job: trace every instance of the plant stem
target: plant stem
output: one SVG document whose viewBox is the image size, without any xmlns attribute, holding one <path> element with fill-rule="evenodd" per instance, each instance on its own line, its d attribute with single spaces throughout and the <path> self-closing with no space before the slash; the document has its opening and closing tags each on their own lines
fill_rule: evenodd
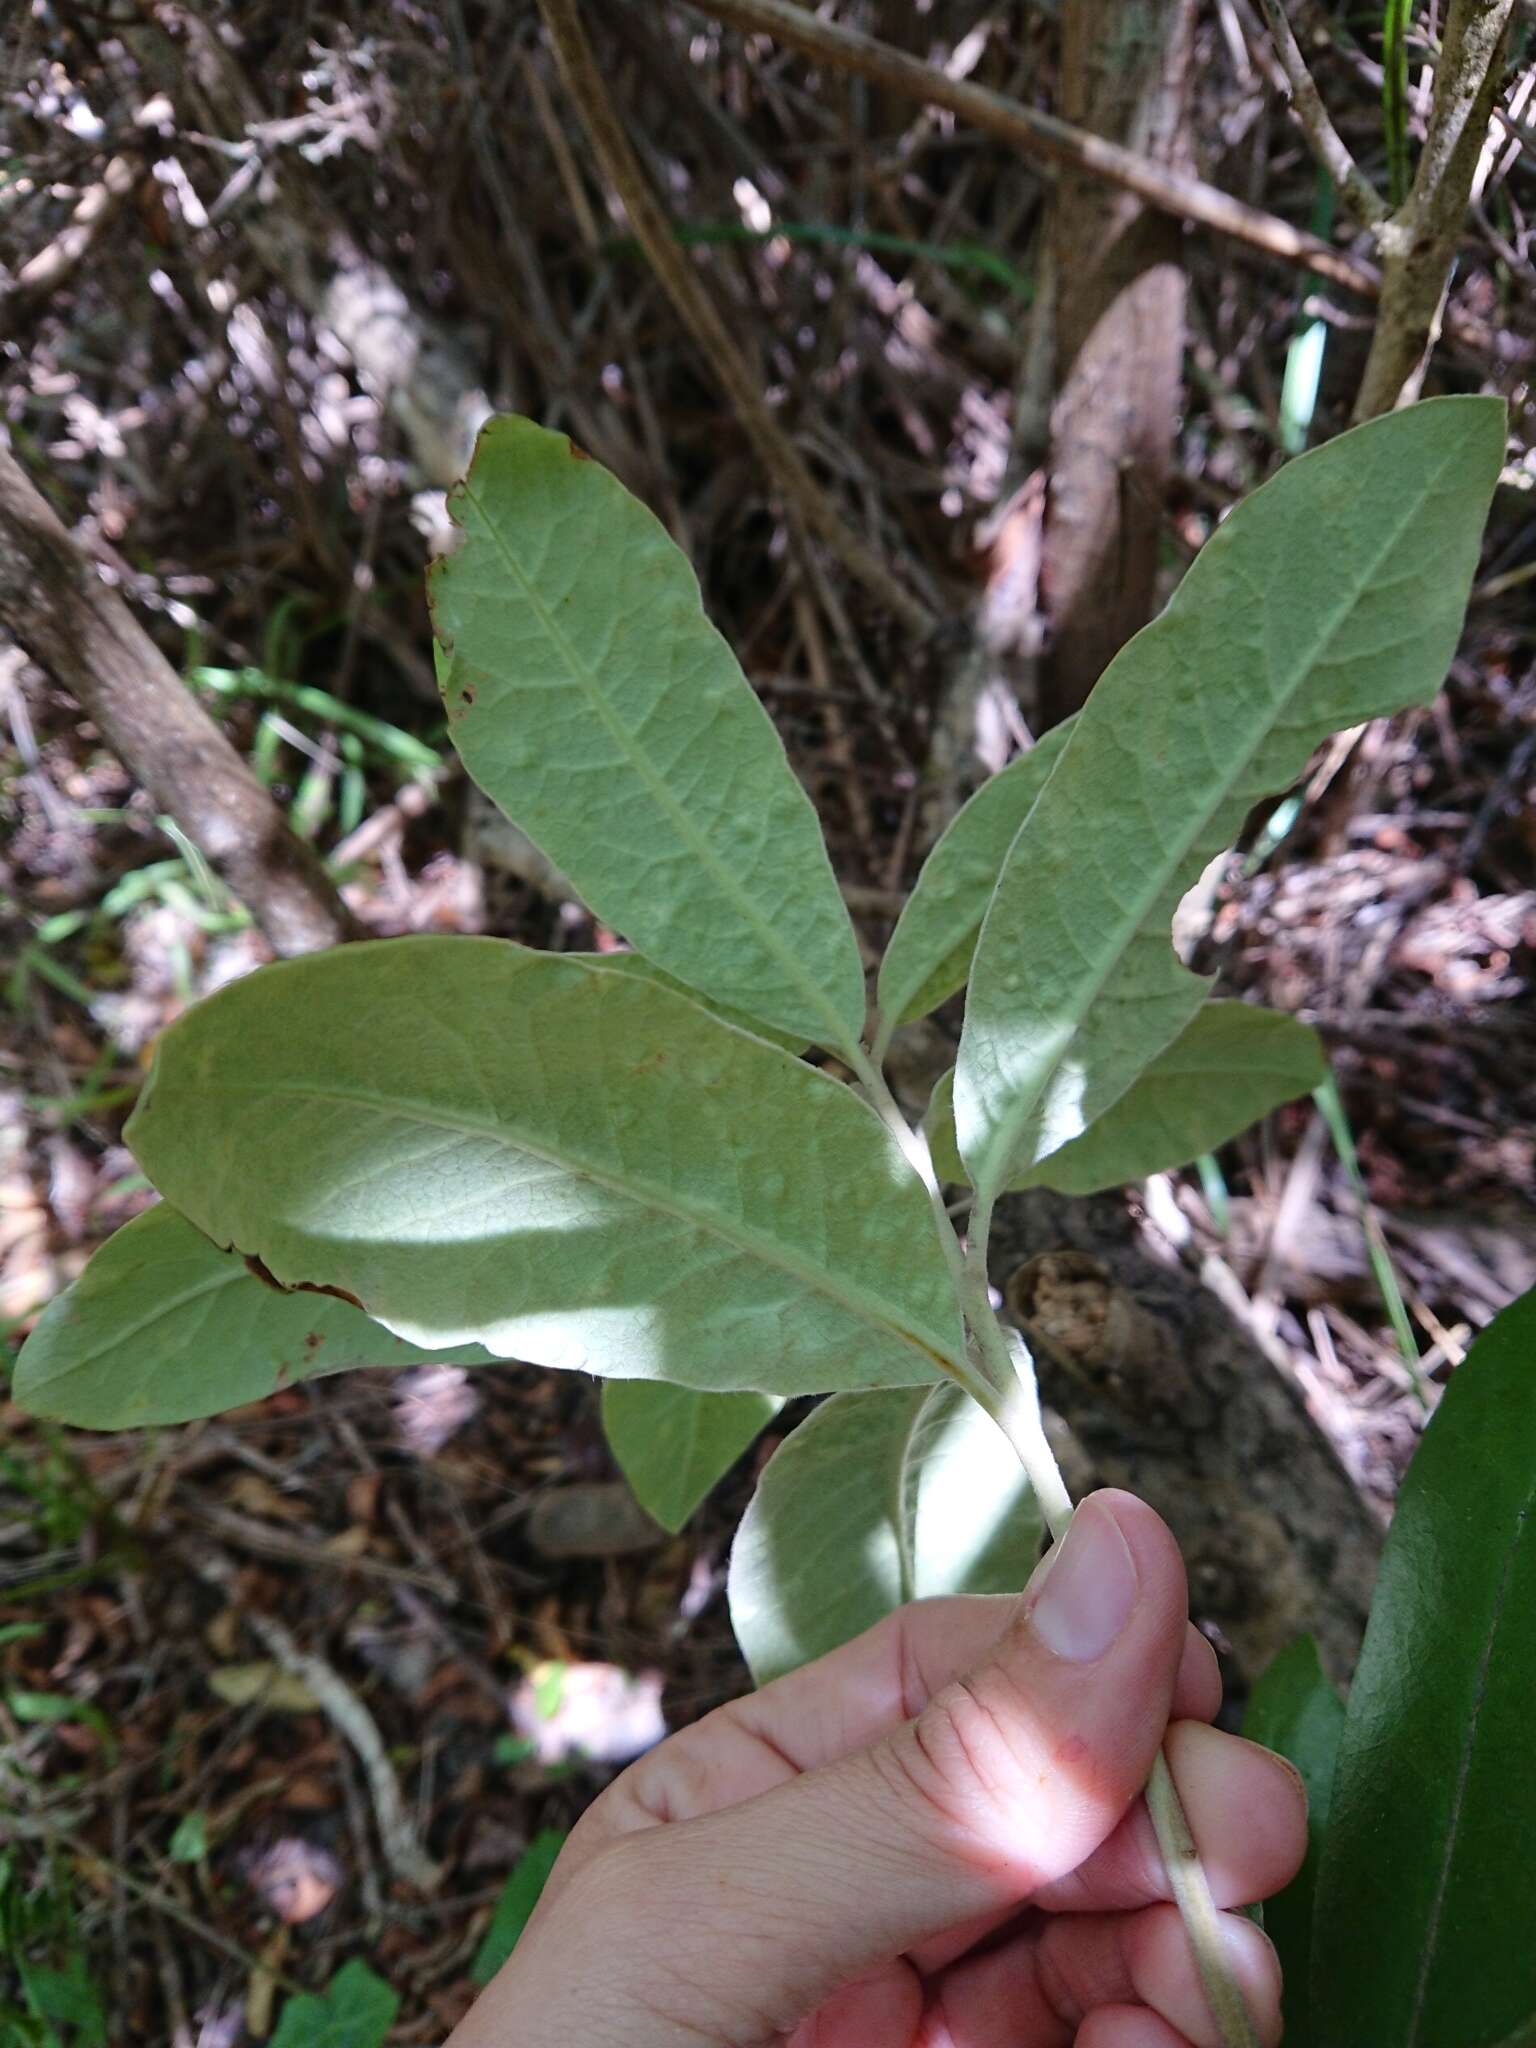
<svg viewBox="0 0 1536 2048">
<path fill-rule="evenodd" d="M 1004 1433 L 1025 1471 L 1056 1543 L 1065 1536 L 1074 1509 L 1044 1429 L 1033 1362 L 1021 1337 L 1001 1324 L 992 1306 L 986 1264 L 991 1202 L 975 1205 L 968 1249 L 962 1246 L 946 1208 L 923 1136 L 908 1124 L 875 1060 L 862 1052 L 854 1069 L 872 1104 L 927 1187 L 936 1223 L 978 1367 L 974 1379 L 955 1377 Z M 1219 1913 L 1165 1755 L 1159 1750 L 1144 1793 L 1169 1880 L 1223 2048 L 1259 2048 L 1258 2037 L 1227 1956 Z"/>
<path fill-rule="evenodd" d="M 1225 2048 L 1259 2048 L 1258 2037 L 1242 1993 L 1231 1970 L 1222 1933 L 1222 1916 L 1216 1904 L 1164 1752 L 1158 1751 L 1145 1791 L 1146 1802 L 1173 1893 L 1195 1958 L 1207 2000 Z"/>
<path fill-rule="evenodd" d="M 892 1133 L 901 1151 L 926 1188 L 936 1230 L 964 1318 L 967 1286 L 967 1256 L 950 1219 L 925 1138 L 908 1123 L 876 1061 L 859 1049 L 853 1069 L 873 1108 Z M 995 1385 L 987 1370 L 995 1371 L 995 1361 L 983 1352 L 975 1361 L 979 1369 L 973 1374 L 954 1374 L 957 1383 L 990 1414 L 995 1414 L 995 1404 L 1008 1396 L 1011 1373 L 997 1374 Z"/>
</svg>

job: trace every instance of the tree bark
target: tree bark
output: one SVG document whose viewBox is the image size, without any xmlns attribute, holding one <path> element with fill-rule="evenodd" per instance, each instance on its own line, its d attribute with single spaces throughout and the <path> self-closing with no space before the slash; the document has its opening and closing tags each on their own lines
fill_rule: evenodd
<svg viewBox="0 0 1536 2048">
<path fill-rule="evenodd" d="M 290 955 L 323 949 L 353 935 L 352 921 L 313 850 L 293 834 L 277 804 L 188 691 L 159 650 L 11 456 L 0 448 L 0 625 L 79 704 L 157 807 L 172 817 L 252 914 L 278 954 Z"/>
<path fill-rule="evenodd" d="M 1043 723 L 1055 724 L 1079 708 L 1112 656 L 1154 613 L 1165 492 L 1178 417 L 1185 329 L 1185 278 L 1179 258 L 1180 229 L 1167 215 L 1089 171 L 1062 170 L 1050 221 L 1056 297 L 1055 357 L 1058 380 L 1041 570 L 1041 603 L 1052 633 L 1040 680 Z M 1110 0 L 1074 0 L 1064 9 L 1060 109 L 1063 118 L 1152 162 L 1182 172 L 1190 167 L 1186 115 L 1194 0 L 1139 0 L 1127 9 Z"/>
<path fill-rule="evenodd" d="M 1101 1482 L 1130 1487 L 1159 1510 L 1180 1541 L 1190 1572 L 1192 1614 L 1219 1627 L 1242 1674 L 1251 1681 L 1285 1643 L 1310 1630 L 1317 1638 L 1326 1663 L 1341 1678 L 1353 1670 L 1374 1583 L 1383 1531 L 1289 1381 L 1192 1272 L 1156 1263 L 1141 1246 L 1123 1201 L 1113 1195 L 1071 1200 L 1041 1191 L 1003 1201 L 994 1220 L 992 1273 L 1033 1350 L 1045 1401 L 1066 1419 Z"/>
</svg>

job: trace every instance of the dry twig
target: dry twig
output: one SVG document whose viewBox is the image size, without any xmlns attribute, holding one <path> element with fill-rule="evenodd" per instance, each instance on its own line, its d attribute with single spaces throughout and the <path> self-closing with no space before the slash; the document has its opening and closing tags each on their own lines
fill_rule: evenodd
<svg viewBox="0 0 1536 2048">
<path fill-rule="evenodd" d="M 568 90 L 579 111 L 600 166 L 617 193 L 650 264 L 726 393 L 771 476 L 807 526 L 907 631 L 926 635 L 935 623 L 926 607 L 894 577 L 885 563 L 844 521 L 781 429 L 719 311 L 675 237 L 619 119 L 588 40 L 578 0 L 538 0 Z"/>
<path fill-rule="evenodd" d="M 1268 256 L 1312 270 L 1343 288 L 1368 298 L 1376 297 L 1381 283 L 1374 267 L 1271 214 L 1242 202 L 1196 177 L 1153 162 L 1046 113 L 946 73 L 879 40 L 811 14 L 788 0 L 697 0 L 704 10 L 742 30 L 763 33 L 886 88 L 944 108 L 1026 153 L 1097 175 L 1125 187 L 1159 210 L 1209 228 Z"/>
<path fill-rule="evenodd" d="M 1280 1 L 1259 0 L 1292 96 L 1294 109 L 1317 158 L 1346 196 L 1362 223 L 1371 228 L 1379 227 L 1388 217 L 1390 209 L 1361 170 L 1332 122 Z"/>
<path fill-rule="evenodd" d="M 373 1715 L 331 1665 L 318 1655 L 304 1650 L 286 1627 L 275 1618 L 243 1605 L 240 1616 L 284 1670 L 307 1686 L 326 1715 L 353 1746 L 366 1775 L 385 1858 L 394 1874 L 417 1889 L 431 1891 L 441 1883 L 444 1872 L 426 1853 L 407 1812 L 396 1773 Z M 231 1595 L 235 1574 L 225 1562 L 209 1556 L 195 1562 L 199 1576 Z"/>
<path fill-rule="evenodd" d="M 154 643 L 10 454 L 0 448 L 0 626 L 79 704 L 154 804 L 173 818 L 253 915 L 280 956 L 320 950 L 353 935 L 352 921 L 313 851 L 292 832 L 276 803 L 221 731 L 198 705 Z"/>
</svg>

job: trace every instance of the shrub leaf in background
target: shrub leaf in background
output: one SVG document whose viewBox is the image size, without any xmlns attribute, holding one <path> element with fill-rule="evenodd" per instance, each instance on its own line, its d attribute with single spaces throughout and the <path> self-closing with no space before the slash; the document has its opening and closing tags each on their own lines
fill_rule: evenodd
<svg viewBox="0 0 1536 2048">
<path fill-rule="evenodd" d="M 1184 1164 L 1232 1138 L 1280 1105 L 1312 1091 L 1330 1071 L 1320 1042 L 1312 1028 L 1284 1014 L 1239 1001 L 1214 1000 L 1208 1001 L 1170 1045 L 1155 1057 L 1126 1092 L 1075 1139 L 1008 1184 L 1013 1190 L 1041 1186 L 1081 1196 Z M 937 1083 L 926 1122 L 935 1167 L 942 1178 L 959 1185 L 966 1178 L 954 1138 L 952 1072 Z"/>
<path fill-rule="evenodd" d="M 492 1356 L 478 1345 L 427 1351 L 384 1330 L 349 1302 L 311 1291 L 287 1293 L 257 1277 L 238 1254 L 221 1250 L 169 1205 L 162 1203 L 128 1222 L 98 1249 L 77 1279 L 47 1305 L 19 1354 L 12 1383 L 13 1396 L 31 1413 L 81 1427 L 105 1430 L 189 1421 L 261 1399 L 284 1386 L 358 1365 L 403 1366 L 424 1363 L 485 1364 Z"/>
<path fill-rule="evenodd" d="M 1233 511 L 1197 558 L 1164 613 L 1117 654 L 1079 715 L 1075 732 L 1011 847 L 977 944 L 954 1088 L 958 1143 L 977 1193 L 986 1200 L 1090 1126 L 1190 1020 L 1208 985 L 1180 965 L 1168 943 L 1172 915 L 1183 892 L 1238 832 L 1251 805 L 1295 779 L 1314 745 L 1331 731 L 1428 700 L 1439 686 L 1455 645 L 1504 444 L 1504 406 L 1492 398 L 1440 398 L 1370 422 L 1293 461 Z"/>
<path fill-rule="evenodd" d="M 1530 1758 L 1536 1661 L 1536 1301 L 1536 1290 L 1503 1311 L 1478 1338 L 1451 1381 L 1404 1478 L 1344 1726 L 1318 1888 L 1312 2004 L 1322 2048 L 1501 2048 L 1536 2016 L 1536 1911 L 1532 1890 L 1532 1852 L 1536 1839 L 1536 1772 Z"/>
<path fill-rule="evenodd" d="M 879 969 L 878 1000 L 884 1035 L 930 1012 L 965 984 L 986 909 L 1011 844 L 1076 726 L 1075 715 L 1047 733 L 1029 752 L 992 777 L 961 808 L 930 852 L 893 932 Z"/>
<path fill-rule="evenodd" d="M 336 1286 L 414 1344 L 482 1343 L 498 1355 L 624 1377 L 666 1378 L 716 1391 L 796 1392 L 925 1381 L 963 1356 L 959 1316 L 923 1189 L 876 1115 L 845 1086 L 648 981 L 487 938 L 424 936 L 370 943 L 270 966 L 217 992 L 165 1032 L 127 1137 L 153 1181 L 213 1240 L 255 1253 L 279 1282 Z"/>
<path fill-rule="evenodd" d="M 857 1047 L 866 1017 L 862 962 L 811 804 L 792 774 L 776 731 L 723 638 L 705 617 L 693 568 L 654 515 L 600 465 L 581 456 L 565 436 L 511 415 L 484 427 L 468 477 L 448 498 L 463 543 L 434 566 L 429 584 L 443 694 L 454 744 L 473 778 L 567 875 L 595 913 L 654 961 L 691 986 L 784 1031 L 846 1053 Z"/>
<path fill-rule="evenodd" d="M 609 1448 L 641 1506 L 667 1531 L 678 1533 L 718 1480 L 731 1467 L 782 1404 L 773 1397 L 753 1392 L 707 1393 L 662 1381 L 607 1380 L 602 1391 L 602 1421 Z"/>
<path fill-rule="evenodd" d="M 354 1958 L 340 1968 L 322 1993 L 293 1995 L 284 2005 L 269 2048 L 381 2048 L 399 2012 L 400 1999 L 390 1986 L 363 1962 Z"/>
<path fill-rule="evenodd" d="M 1034 1566 L 1041 1543 L 1041 1517 L 1015 1454 L 1000 1431 L 969 1397 L 950 1386 L 837 1395 L 821 1405 L 785 1439 L 765 1468 L 736 1536 L 728 1572 L 732 1628 L 759 1685 L 846 1642 L 906 1600 L 940 1594 L 1018 1592 Z"/>
<path fill-rule="evenodd" d="M 1338 1749 L 1345 1716 L 1344 1702 L 1321 1666 L 1315 1639 L 1309 1636 L 1297 1640 L 1273 1660 L 1253 1689 L 1244 1718 L 1243 1735 L 1287 1758 L 1300 1772 L 1308 1798 L 1308 1845 L 1305 1861 L 1295 1878 L 1281 1893 L 1264 1901 L 1263 1925 L 1280 1956 L 1284 1972 L 1283 2009 L 1286 2042 L 1293 2048 L 1307 2048 L 1315 2039 L 1310 2000 L 1312 1933 L 1318 1871 L 1329 1816 Z"/>
<path fill-rule="evenodd" d="M 512 1952 L 536 1906 L 566 1839 L 565 1830 L 544 1828 L 535 1835 L 509 1875 L 496 1904 L 489 1926 L 470 1966 L 470 1977 L 477 1986 L 487 1985 Z"/>
</svg>

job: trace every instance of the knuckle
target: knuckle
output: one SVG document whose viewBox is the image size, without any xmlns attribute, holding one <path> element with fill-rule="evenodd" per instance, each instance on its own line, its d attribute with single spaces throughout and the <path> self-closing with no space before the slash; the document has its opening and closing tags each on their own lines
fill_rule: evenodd
<svg viewBox="0 0 1536 2048">
<path fill-rule="evenodd" d="M 927 1703 L 896 1740 L 882 1747 L 889 1772 L 899 1780 L 898 1790 L 929 1819 L 940 1842 L 971 1864 L 993 1862 L 999 1823 L 1025 1790 L 1027 1768 L 1010 1723 L 1007 1699 L 987 1674 L 953 1681 Z"/>
</svg>

